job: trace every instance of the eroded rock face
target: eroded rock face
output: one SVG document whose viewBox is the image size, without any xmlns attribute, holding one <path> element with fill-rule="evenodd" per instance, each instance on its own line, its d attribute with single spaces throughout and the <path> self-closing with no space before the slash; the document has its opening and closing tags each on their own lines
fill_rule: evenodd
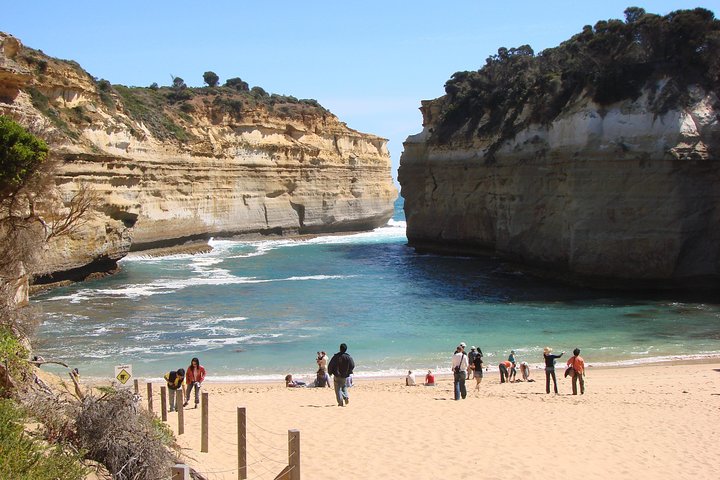
<svg viewBox="0 0 720 480">
<path fill-rule="evenodd" d="M 486 254 L 499 255 L 559 275 L 611 285 L 634 281 L 677 284 L 693 279 L 716 280 L 720 275 L 720 134 L 716 94 L 693 88 L 690 107 L 655 115 L 648 107 L 647 96 L 602 108 L 583 97 L 576 101 L 548 126 L 531 125 L 503 144 L 489 161 L 484 154 L 495 139 L 461 138 L 443 145 L 426 141 L 438 119 L 437 102 L 423 102 L 424 132 L 406 139 L 399 172 L 410 244 L 418 249 L 455 254 Z"/>
<path fill-rule="evenodd" d="M 371 229 L 384 224 L 392 215 L 397 192 L 392 181 L 386 139 L 352 130 L 322 107 L 299 109 L 296 104 L 272 109 L 260 102 L 219 104 L 212 90 L 183 100 L 182 110 L 175 105 L 163 119 L 180 133 L 175 137 L 158 135 L 157 126 L 138 118 L 121 94 L 91 77 L 75 63 L 54 59 L 20 45 L 17 40 L 0 32 L 0 90 L 11 92 L 0 99 L 0 114 L 8 115 L 47 141 L 61 165 L 57 181 L 67 201 L 84 185 L 94 191 L 99 199 L 92 220 L 74 235 L 52 242 L 41 273 L 75 272 L 79 277 L 95 269 L 108 270 L 130 250 L 170 246 L 197 239 L 246 234 L 275 234 L 316 233 Z"/>
</svg>

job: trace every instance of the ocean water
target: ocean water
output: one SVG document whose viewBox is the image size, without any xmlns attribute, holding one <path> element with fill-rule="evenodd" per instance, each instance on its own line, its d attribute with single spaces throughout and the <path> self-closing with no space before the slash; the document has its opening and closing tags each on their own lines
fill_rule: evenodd
<svg viewBox="0 0 720 480">
<path fill-rule="evenodd" d="M 580 347 L 587 363 L 594 365 L 618 365 L 720 355 L 720 302 L 674 294 L 623 294 L 575 288 L 519 273 L 498 260 L 420 255 L 407 247 L 401 199 L 397 200 L 395 217 L 384 227 L 365 233 L 316 237 L 310 240 L 271 239 L 255 241 L 212 240 L 212 253 L 122 260 L 122 271 L 114 276 L 47 292 L 31 299 L 44 320 L 34 345 L 38 355 L 67 362 L 87 378 L 112 378 L 115 364 L 132 364 L 134 377 L 157 379 L 169 370 L 187 366 L 195 355 L 208 370 L 209 379 L 231 381 L 281 379 L 287 372 L 312 380 L 317 350 L 334 353 L 344 341 L 356 362 L 356 376 L 401 375 L 408 370 L 449 372 L 450 357 L 459 342 L 480 346 L 489 365 L 505 359 L 512 348 L 519 359 L 540 365 L 544 345 L 552 346 L 556 352 Z"/>
</svg>

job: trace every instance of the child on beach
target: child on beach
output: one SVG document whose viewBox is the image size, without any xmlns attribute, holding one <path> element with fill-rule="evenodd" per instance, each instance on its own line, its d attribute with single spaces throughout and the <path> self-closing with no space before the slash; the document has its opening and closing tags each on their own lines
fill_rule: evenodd
<svg viewBox="0 0 720 480">
<path fill-rule="evenodd" d="M 176 371 L 170 371 L 163 376 L 167 383 L 169 402 L 169 411 L 172 412 L 176 410 L 176 401 L 177 391 L 182 388 L 185 376 L 185 370 L 181 368 Z"/>
<path fill-rule="evenodd" d="M 292 374 L 288 374 L 285 378 L 286 387 L 291 388 L 301 387 L 305 387 L 306 383 L 300 380 L 295 380 L 293 379 Z"/>
<path fill-rule="evenodd" d="M 198 357 L 193 357 L 186 373 L 186 385 L 187 385 L 185 402 L 183 406 L 188 406 L 189 401 L 192 389 L 195 389 L 195 409 L 200 402 L 200 391 L 201 383 L 204 381 L 206 374 L 205 368 L 201 366 Z"/>
</svg>

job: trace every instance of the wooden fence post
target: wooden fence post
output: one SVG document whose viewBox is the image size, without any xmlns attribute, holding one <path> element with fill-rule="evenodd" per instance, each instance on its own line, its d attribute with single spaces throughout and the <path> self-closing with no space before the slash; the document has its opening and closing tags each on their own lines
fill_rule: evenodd
<svg viewBox="0 0 720 480">
<path fill-rule="evenodd" d="M 191 480 L 190 474 L 190 470 L 188 466 L 183 464 L 177 464 L 171 468 L 171 480 Z"/>
<path fill-rule="evenodd" d="M 201 452 L 208 453 L 208 440 L 209 414 L 209 407 L 208 403 L 209 395 L 207 392 L 202 392 L 201 417 Z"/>
<path fill-rule="evenodd" d="M 184 434 L 184 411 L 183 402 L 184 400 L 182 390 L 179 389 L 175 392 L 176 396 L 176 407 L 178 414 L 178 435 Z"/>
<path fill-rule="evenodd" d="M 167 390 L 166 386 L 161 386 L 160 392 L 161 406 L 161 420 L 163 421 L 167 421 Z"/>
<path fill-rule="evenodd" d="M 247 480 L 247 461 L 246 428 L 247 424 L 246 409 L 245 407 L 237 407 L 237 427 L 238 462 L 238 478 L 241 480 Z"/>
<path fill-rule="evenodd" d="M 148 382 L 147 385 L 147 393 L 148 411 L 153 414 L 153 392 L 152 383 Z"/>
<path fill-rule="evenodd" d="M 299 430 L 288 430 L 288 456 L 289 476 L 290 480 L 300 480 L 300 434 Z"/>
<path fill-rule="evenodd" d="M 137 395 L 139 395 L 139 383 L 138 379 L 134 379 L 134 383 L 133 381 L 134 387 L 134 393 Z"/>
</svg>

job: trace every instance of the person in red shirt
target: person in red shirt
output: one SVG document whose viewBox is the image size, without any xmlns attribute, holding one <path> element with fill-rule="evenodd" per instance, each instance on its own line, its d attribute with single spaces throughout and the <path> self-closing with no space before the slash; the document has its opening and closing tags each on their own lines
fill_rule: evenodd
<svg viewBox="0 0 720 480">
<path fill-rule="evenodd" d="M 200 390 L 201 384 L 204 380 L 206 375 L 206 371 L 200 364 L 199 359 L 197 357 L 192 358 L 191 363 L 186 372 L 185 378 L 187 386 L 184 406 L 188 405 L 192 389 L 195 389 L 195 409 L 200 401 Z"/>
<path fill-rule="evenodd" d="M 428 372 L 425 377 L 425 386 L 434 386 L 435 384 L 435 378 L 430 369 Z"/>
<path fill-rule="evenodd" d="M 499 363 L 500 381 L 500 383 L 504 383 L 509 381 L 509 372 L 513 365 L 512 362 L 508 361 L 504 361 Z"/>
<path fill-rule="evenodd" d="M 584 361 L 582 357 L 580 357 L 580 348 L 575 348 L 573 352 L 573 356 L 569 358 L 567 362 L 567 366 L 573 368 L 572 375 L 572 387 L 573 395 L 577 395 L 577 384 L 579 380 L 581 394 L 584 394 Z"/>
</svg>

